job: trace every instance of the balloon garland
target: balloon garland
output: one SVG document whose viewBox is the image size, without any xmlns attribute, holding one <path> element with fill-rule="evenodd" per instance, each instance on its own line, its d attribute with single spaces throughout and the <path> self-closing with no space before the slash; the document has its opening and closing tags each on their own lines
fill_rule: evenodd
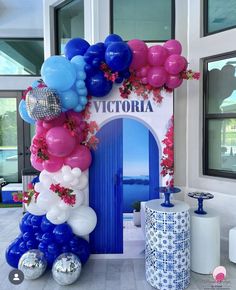
<svg viewBox="0 0 236 290">
<path fill-rule="evenodd" d="M 28 279 L 34 279 L 42 275 L 47 266 L 54 269 L 53 275 L 58 284 L 65 285 L 73 283 L 79 276 L 81 265 L 85 263 L 89 256 L 89 243 L 81 237 L 90 233 L 94 230 L 97 222 L 96 214 L 91 207 L 85 205 L 85 197 L 84 190 L 89 182 L 86 172 L 92 161 L 90 147 L 96 147 L 98 141 L 95 135 L 98 130 L 97 122 L 89 122 L 90 112 L 90 96 L 102 98 L 111 91 L 114 83 L 118 84 L 120 92 L 122 98 L 128 98 L 133 90 L 137 96 L 147 99 L 152 96 L 155 101 L 160 104 L 163 98 L 160 94 L 162 90 L 171 91 L 181 85 L 184 79 L 198 79 L 200 74 L 187 70 L 188 62 L 181 54 L 182 50 L 181 44 L 176 40 L 168 40 L 163 46 L 155 45 L 148 48 L 143 41 L 136 39 L 124 42 L 121 37 L 115 34 L 111 34 L 105 39 L 104 43 L 100 42 L 90 46 L 88 42 L 80 38 L 71 39 L 65 46 L 65 56 L 52 56 L 45 60 L 41 69 L 42 80 L 36 81 L 26 91 L 19 105 L 19 113 L 24 121 L 35 125 L 35 135 L 32 140 L 31 151 L 31 163 L 34 168 L 41 172 L 38 179 L 33 181 L 29 186 L 28 191 L 14 196 L 14 200 L 25 202 L 28 213 L 23 216 L 20 225 L 21 234 L 11 243 L 6 252 L 6 259 L 9 265 L 22 270 Z M 174 134 L 171 128 L 163 142 L 166 146 L 162 163 L 162 175 L 172 175 L 172 165 L 169 161 L 173 144 L 169 144 L 168 139 Z M 71 270 L 65 269 L 61 272 L 55 272 L 65 258 L 72 264 L 76 265 L 77 272 L 72 280 L 62 278 Z M 29 260 L 34 264 L 34 268 L 29 268 Z M 42 266 L 37 270 L 37 264 Z M 172 180 L 169 185 L 174 185 Z"/>
</svg>

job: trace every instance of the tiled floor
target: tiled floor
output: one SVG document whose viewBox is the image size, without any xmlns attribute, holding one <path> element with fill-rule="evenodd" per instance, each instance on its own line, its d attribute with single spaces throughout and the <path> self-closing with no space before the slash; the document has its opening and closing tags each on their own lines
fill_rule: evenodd
<svg viewBox="0 0 236 290">
<path fill-rule="evenodd" d="M 26 290 L 30 289 L 39 290 L 56 290 L 67 289 L 90 290 L 141 290 L 154 289 L 145 280 L 143 252 L 136 251 L 140 254 L 140 257 L 119 259 L 110 257 L 109 259 L 97 259 L 95 255 L 90 259 L 84 267 L 81 275 L 79 279 L 75 284 L 66 287 L 60 286 L 54 281 L 50 272 L 50 270 L 40 278 L 33 281 L 24 281 L 21 285 L 15 286 L 8 281 L 8 274 L 11 269 L 6 263 L 4 255 L 5 249 L 11 240 L 15 238 L 19 232 L 18 225 L 21 215 L 20 209 L 0 209 L 0 226 L 1 230 L 0 241 L 0 290 L 8 290 L 17 289 Z M 209 275 L 200 275 L 192 272 L 191 286 L 187 289 L 190 290 L 219 289 L 219 287 L 214 287 L 214 283 L 212 277 Z M 222 264 L 227 268 L 227 280 L 231 287 L 228 287 L 226 283 L 220 289 L 224 290 L 229 289 L 236 290 L 236 265 L 229 262 L 227 258 L 227 248 L 224 246 L 222 250 Z M 141 228 L 135 229 L 132 225 L 132 223 L 128 222 L 126 228 L 125 237 L 131 248 L 135 248 L 135 243 L 138 243 L 141 250 L 141 242 L 137 242 L 136 238 L 142 238 Z"/>
</svg>

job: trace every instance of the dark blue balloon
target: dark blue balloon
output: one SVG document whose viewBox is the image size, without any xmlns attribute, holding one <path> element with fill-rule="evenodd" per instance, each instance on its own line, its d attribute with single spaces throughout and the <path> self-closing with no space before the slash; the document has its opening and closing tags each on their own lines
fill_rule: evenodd
<svg viewBox="0 0 236 290">
<path fill-rule="evenodd" d="M 26 243 L 26 247 L 29 249 L 27 250 L 36 249 L 38 248 L 38 242 L 34 239 L 30 240 L 29 239 Z"/>
<path fill-rule="evenodd" d="M 42 221 L 43 216 L 39 216 L 33 215 L 35 216 L 32 216 L 31 220 L 31 224 L 34 226 L 40 226 Z"/>
<path fill-rule="evenodd" d="M 105 46 L 106 48 L 111 44 L 115 42 L 122 42 L 123 40 L 119 35 L 115 34 L 111 34 L 107 36 L 104 43 L 105 43 Z"/>
<path fill-rule="evenodd" d="M 85 71 L 87 76 L 91 76 L 96 74 L 98 70 L 90 64 L 86 64 L 84 68 Z"/>
<path fill-rule="evenodd" d="M 22 220 L 20 223 L 20 229 L 22 233 L 29 232 L 33 232 L 33 228 L 29 221 L 29 219 L 24 220 L 26 219 Z"/>
<path fill-rule="evenodd" d="M 45 253 L 45 257 L 47 261 L 47 268 L 51 269 L 53 264 L 55 260 L 58 256 L 57 254 L 53 254 L 46 252 Z"/>
<path fill-rule="evenodd" d="M 122 74 L 120 75 L 122 76 L 126 79 L 130 77 L 131 74 L 129 70 L 127 69 L 123 71 L 118 74 Z"/>
<path fill-rule="evenodd" d="M 84 55 L 87 50 L 90 46 L 88 42 L 85 40 L 81 38 L 74 38 L 67 42 L 67 43 L 64 50 L 65 55 L 70 61 L 74 56 L 79 55 Z"/>
<path fill-rule="evenodd" d="M 56 243 L 52 243 L 48 245 L 48 250 L 47 248 L 48 252 L 48 253 L 55 254 L 59 254 L 59 248 L 57 244 Z"/>
<path fill-rule="evenodd" d="M 61 248 L 61 252 L 64 253 L 72 251 L 71 250 L 71 248 L 67 245 L 63 245 Z"/>
<path fill-rule="evenodd" d="M 124 42 L 113 42 L 115 43 L 111 43 L 107 48 L 105 54 L 105 60 L 107 64 L 113 71 L 118 72 L 122 71 L 128 68 L 130 65 L 132 61 L 132 53 L 128 45 Z"/>
<path fill-rule="evenodd" d="M 22 237 L 15 239 L 8 247 L 6 250 L 5 255 L 6 260 L 9 265 L 14 268 L 17 268 L 19 260 L 22 255 L 22 253 L 19 246 L 23 241 Z"/>
<path fill-rule="evenodd" d="M 46 217 L 45 215 L 42 219 L 41 226 L 41 230 L 44 232 L 52 232 L 54 230 L 55 226 L 54 224 L 49 221 Z"/>
<path fill-rule="evenodd" d="M 103 44 L 102 46 L 100 42 L 99 44 L 91 45 L 86 52 L 84 56 L 84 60 L 89 64 L 93 64 L 94 59 L 97 59 L 99 62 L 104 61 L 105 53 L 105 48 Z"/>
<path fill-rule="evenodd" d="M 103 72 L 99 71 L 94 75 L 90 76 L 86 79 L 86 86 L 88 90 L 88 94 L 92 96 L 98 97 L 102 97 L 106 95 L 111 91 L 112 87 L 112 82 L 106 79 L 104 76 Z"/>
<path fill-rule="evenodd" d="M 42 242 L 48 245 L 49 244 L 53 242 L 53 237 L 51 233 L 44 233 L 42 237 Z"/>
<path fill-rule="evenodd" d="M 24 241 L 19 244 L 19 249 L 21 252 L 23 254 L 28 251 L 28 248 L 26 246 L 26 241 L 25 243 Z"/>
<path fill-rule="evenodd" d="M 89 244 L 85 239 L 79 238 L 77 237 L 78 244 L 72 247 L 71 248 L 71 252 L 79 256 L 79 258 L 82 264 L 85 264 L 87 261 L 90 255 L 90 248 Z"/>
<path fill-rule="evenodd" d="M 39 182 L 40 182 L 39 177 L 40 176 L 36 176 L 32 181 L 33 186 L 34 185 Z"/>
<path fill-rule="evenodd" d="M 115 82 L 119 84 L 122 83 L 122 82 L 124 78 L 121 76 L 120 76 L 116 78 Z"/>
<path fill-rule="evenodd" d="M 23 235 L 23 240 L 26 241 L 30 240 L 34 238 L 34 236 L 33 232 L 25 232 Z"/>
<path fill-rule="evenodd" d="M 48 245 L 42 242 L 40 242 L 38 246 L 38 249 L 42 252 L 44 253 L 47 252 Z"/>
<path fill-rule="evenodd" d="M 58 225 L 54 228 L 53 233 L 54 237 L 56 241 L 57 242 L 61 244 L 65 244 L 67 242 L 71 239 L 73 235 L 71 227 L 67 224 L 66 223 Z"/>
</svg>

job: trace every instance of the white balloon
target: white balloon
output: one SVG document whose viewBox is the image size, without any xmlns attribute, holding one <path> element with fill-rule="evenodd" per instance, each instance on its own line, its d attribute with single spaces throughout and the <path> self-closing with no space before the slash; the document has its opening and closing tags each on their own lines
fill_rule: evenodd
<svg viewBox="0 0 236 290">
<path fill-rule="evenodd" d="M 63 210 L 71 208 L 70 207 L 70 205 L 65 203 L 63 200 L 61 200 L 58 205 L 58 207 L 62 209 Z"/>
<path fill-rule="evenodd" d="M 57 206 L 53 206 L 48 212 L 46 215 L 47 219 L 54 224 L 59 225 L 57 224 L 61 224 L 65 222 L 66 222 L 69 216 L 69 210 L 63 210 Z"/>
<path fill-rule="evenodd" d="M 42 182 L 44 186 L 49 188 L 50 186 L 53 182 L 51 176 L 45 174 L 41 176 L 40 182 Z"/>
<path fill-rule="evenodd" d="M 40 182 L 39 182 L 35 184 L 34 188 L 36 192 L 40 192 L 44 190 L 45 190 L 45 189 L 42 183 Z"/>
<path fill-rule="evenodd" d="M 70 217 L 68 218 L 67 223 L 71 226 L 73 233 L 79 236 L 83 236 L 91 233 L 94 229 L 97 223 L 97 217 L 95 211 L 90 207 L 81 205 L 78 209 L 71 211 Z"/>
<path fill-rule="evenodd" d="M 73 168 L 71 171 L 71 172 L 74 176 L 79 177 L 80 176 L 82 172 L 80 168 Z"/>
<path fill-rule="evenodd" d="M 72 193 L 76 195 L 76 201 L 74 205 L 73 204 L 73 208 L 77 208 L 83 204 L 85 197 L 84 192 L 80 191 L 75 191 Z"/>
<path fill-rule="evenodd" d="M 53 192 L 48 190 L 49 191 L 44 191 L 39 194 L 37 198 L 37 203 L 38 207 L 39 207 L 44 210 L 48 211 L 54 205 L 59 203 L 61 199 L 59 197 L 56 193 Z"/>
<path fill-rule="evenodd" d="M 85 189 L 88 184 L 88 178 L 86 174 L 85 176 L 84 172 L 79 178 L 79 183 L 77 187 L 80 191 L 81 190 Z"/>
<path fill-rule="evenodd" d="M 68 183 L 72 182 L 74 180 L 74 176 L 71 174 L 67 174 L 69 173 L 65 174 L 63 177 L 63 180 Z"/>
<path fill-rule="evenodd" d="M 79 183 L 79 179 L 78 178 L 74 178 L 72 182 L 70 183 L 71 187 L 76 188 Z"/>
<path fill-rule="evenodd" d="M 63 176 L 61 170 L 57 172 L 56 172 L 53 177 L 53 180 L 56 182 L 54 183 L 59 183 L 63 182 Z"/>
<path fill-rule="evenodd" d="M 35 201 L 35 200 L 34 196 L 31 200 L 30 204 L 29 205 L 25 204 L 25 207 L 27 211 L 31 214 L 36 215 L 40 215 L 38 216 L 46 214 L 46 211 L 41 209 L 41 207 L 40 209 Z"/>
<path fill-rule="evenodd" d="M 62 173 L 65 174 L 70 174 L 71 172 L 71 167 L 67 165 L 64 165 L 61 169 Z"/>
</svg>

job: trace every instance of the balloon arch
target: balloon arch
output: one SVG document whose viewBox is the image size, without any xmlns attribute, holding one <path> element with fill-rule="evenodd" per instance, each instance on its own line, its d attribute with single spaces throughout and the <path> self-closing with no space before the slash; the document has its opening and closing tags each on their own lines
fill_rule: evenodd
<svg viewBox="0 0 236 290">
<path fill-rule="evenodd" d="M 6 251 L 6 260 L 10 266 L 21 269 L 28 279 L 37 279 L 47 267 L 53 267 L 53 274 L 55 279 L 59 284 L 66 285 L 73 283 L 79 276 L 81 265 L 85 263 L 89 256 L 89 243 L 83 237 L 91 233 L 96 225 L 97 219 L 96 214 L 92 208 L 86 205 L 84 190 L 88 183 L 88 177 L 86 172 L 92 161 L 90 148 L 96 148 L 98 140 L 95 135 L 99 128 L 96 122 L 90 120 L 90 98 L 95 97 L 102 98 L 112 90 L 113 85 L 118 85 L 121 98 L 128 99 L 132 91 L 143 100 L 152 98 L 157 104 L 161 104 L 163 97 L 161 91 L 170 92 L 181 85 L 184 79 L 199 79 L 199 74 L 187 69 L 188 63 L 185 57 L 181 56 L 182 48 L 180 43 L 176 40 L 170 40 L 161 45 L 155 45 L 148 48 L 143 41 L 136 39 L 124 42 L 120 36 L 111 34 L 102 42 L 90 46 L 88 42 L 80 38 L 71 39 L 65 46 L 65 56 L 52 56 L 45 60 L 41 69 L 42 80 L 35 81 L 25 92 L 19 106 L 20 115 L 24 121 L 35 125 L 35 135 L 32 140 L 31 151 L 31 165 L 40 172 L 39 178 L 34 179 L 29 185 L 28 191 L 21 194 L 14 194 L 14 200 L 24 202 L 28 211 L 23 217 L 20 223 L 20 235 L 11 243 Z M 162 175 L 169 176 L 168 186 L 173 186 L 173 126 L 170 126 L 164 141 L 165 147 L 162 160 Z M 76 274 L 66 281 L 60 273 L 60 265 L 65 257 L 76 266 Z"/>
</svg>

